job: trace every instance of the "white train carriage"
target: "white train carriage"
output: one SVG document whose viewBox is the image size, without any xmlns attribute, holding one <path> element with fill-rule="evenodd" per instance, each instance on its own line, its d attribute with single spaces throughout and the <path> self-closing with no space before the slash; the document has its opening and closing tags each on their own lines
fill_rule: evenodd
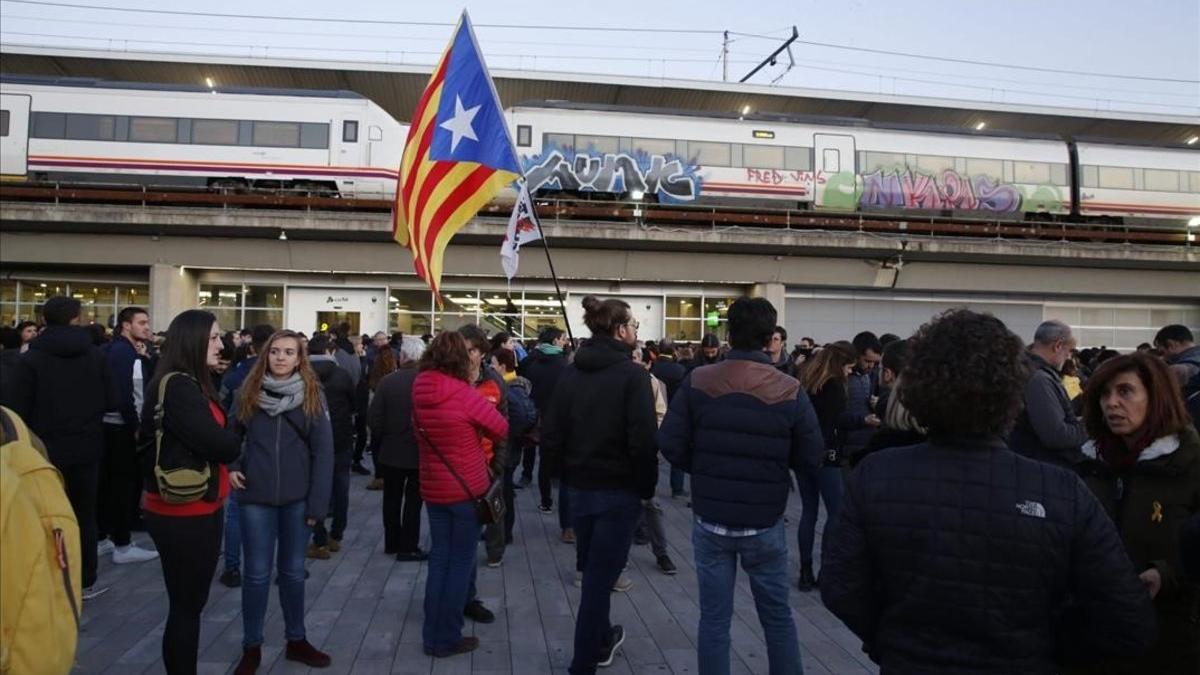
<svg viewBox="0 0 1200 675">
<path fill-rule="evenodd" d="M 364 198 L 388 198 L 394 194 L 398 163 L 408 129 L 371 101 L 351 92 L 234 89 L 226 90 L 90 81 L 70 82 L 6 78 L 0 82 L 0 108 L 3 112 L 3 174 L 37 180 L 206 186 L 212 188 L 280 188 Z"/>
<path fill-rule="evenodd" d="M 1136 222 L 1151 219 L 1187 219 L 1200 216 L 1200 151 L 1192 150 L 1092 144 L 1080 142 L 1077 147 L 1080 172 L 1080 212 L 1083 216 Z"/>
</svg>

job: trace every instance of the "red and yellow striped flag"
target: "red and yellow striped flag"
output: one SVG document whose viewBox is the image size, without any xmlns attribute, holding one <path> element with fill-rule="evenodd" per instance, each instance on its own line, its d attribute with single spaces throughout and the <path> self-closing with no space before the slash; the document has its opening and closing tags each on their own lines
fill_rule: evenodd
<svg viewBox="0 0 1200 675">
<path fill-rule="evenodd" d="M 464 12 L 451 42 L 438 63 L 414 113 L 400 167 L 393 226 L 393 239 L 413 252 L 415 273 L 439 296 L 445 250 L 453 236 L 504 187 L 521 176 L 521 170 L 496 92 L 472 31 L 468 15 Z"/>
</svg>

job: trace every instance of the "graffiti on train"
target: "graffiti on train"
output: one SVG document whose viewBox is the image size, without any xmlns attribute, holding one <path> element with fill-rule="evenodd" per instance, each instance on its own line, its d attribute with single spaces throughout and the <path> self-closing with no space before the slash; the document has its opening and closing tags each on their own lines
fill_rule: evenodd
<svg viewBox="0 0 1200 675">
<path fill-rule="evenodd" d="M 569 148 L 548 147 L 541 155 L 522 158 L 529 189 L 546 188 L 584 192 L 626 193 L 636 191 L 657 195 L 660 202 L 688 202 L 696 200 L 700 194 L 702 181 L 698 173 L 699 167 L 673 155 L 649 154 L 641 151 L 612 153 L 577 152 Z"/>
<path fill-rule="evenodd" d="M 1018 211 L 1021 206 L 1021 192 L 1015 186 L 1002 183 L 986 175 L 969 176 L 947 169 L 939 175 L 929 175 L 909 170 L 885 172 L 881 170 L 862 176 L 862 189 L 859 205 L 862 209 L 879 208 L 893 208 L 947 210 L 980 210 L 1005 213 Z"/>
</svg>

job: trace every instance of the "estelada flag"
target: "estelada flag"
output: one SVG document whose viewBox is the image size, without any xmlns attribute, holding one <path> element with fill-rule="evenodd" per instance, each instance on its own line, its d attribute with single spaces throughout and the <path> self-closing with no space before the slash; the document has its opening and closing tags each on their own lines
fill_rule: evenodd
<svg viewBox="0 0 1200 675">
<path fill-rule="evenodd" d="M 522 245 L 541 239 L 541 232 L 526 184 L 521 182 L 517 200 L 510 218 L 500 252 L 502 266 L 510 282 L 517 274 L 519 258 L 519 252 Z"/>
<path fill-rule="evenodd" d="M 415 271 L 439 297 L 445 250 L 453 236 L 498 192 L 522 174 L 499 100 L 472 29 L 468 14 L 464 11 L 453 37 L 437 65 L 413 115 L 400 168 L 393 227 L 393 239 L 413 252 Z"/>
</svg>

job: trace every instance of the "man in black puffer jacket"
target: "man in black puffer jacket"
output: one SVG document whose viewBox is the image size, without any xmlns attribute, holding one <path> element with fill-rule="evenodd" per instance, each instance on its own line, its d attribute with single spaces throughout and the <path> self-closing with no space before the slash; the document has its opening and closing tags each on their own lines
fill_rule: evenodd
<svg viewBox="0 0 1200 675">
<path fill-rule="evenodd" d="M 325 559 L 330 551 L 338 552 L 348 520 L 349 476 L 353 458 L 354 440 L 355 384 L 347 372 L 340 367 L 335 352 L 339 347 L 325 335 L 316 335 L 308 344 L 311 365 L 321 382 L 328 407 L 333 437 L 334 457 L 332 495 L 330 513 L 332 517 L 331 529 L 327 532 L 323 521 L 314 526 L 314 544 L 308 556 Z"/>
<path fill-rule="evenodd" d="M 567 359 L 563 352 L 567 335 L 558 327 L 545 327 L 539 334 L 539 344 L 518 364 L 517 374 L 530 382 L 532 388 L 531 395 L 540 419 L 544 419 L 547 414 L 558 380 L 567 365 Z M 544 460 L 538 467 L 538 485 L 541 499 L 540 508 L 542 512 L 549 513 L 554 505 L 551 494 L 553 477 Z M 530 445 L 525 448 L 520 485 L 525 486 L 531 482 L 536 458 L 536 446 Z M 566 496 L 565 487 L 560 486 L 560 526 L 564 529 L 569 528 L 569 513 L 563 501 Z"/>
<path fill-rule="evenodd" d="M 1068 469 L 1024 458 L 1006 448 L 1002 438 L 1018 411 L 1028 373 L 1021 342 L 996 317 L 954 309 L 922 327 L 912 339 L 900 399 L 931 434 L 929 442 L 870 455 L 852 473 L 832 537 L 824 545 L 820 589 L 825 605 L 864 641 L 864 649 L 885 673 L 1057 673 L 1065 665 L 1138 654 L 1155 640 L 1155 618 L 1149 595 L 1138 578 L 1111 520 L 1080 479 Z"/>
</svg>

